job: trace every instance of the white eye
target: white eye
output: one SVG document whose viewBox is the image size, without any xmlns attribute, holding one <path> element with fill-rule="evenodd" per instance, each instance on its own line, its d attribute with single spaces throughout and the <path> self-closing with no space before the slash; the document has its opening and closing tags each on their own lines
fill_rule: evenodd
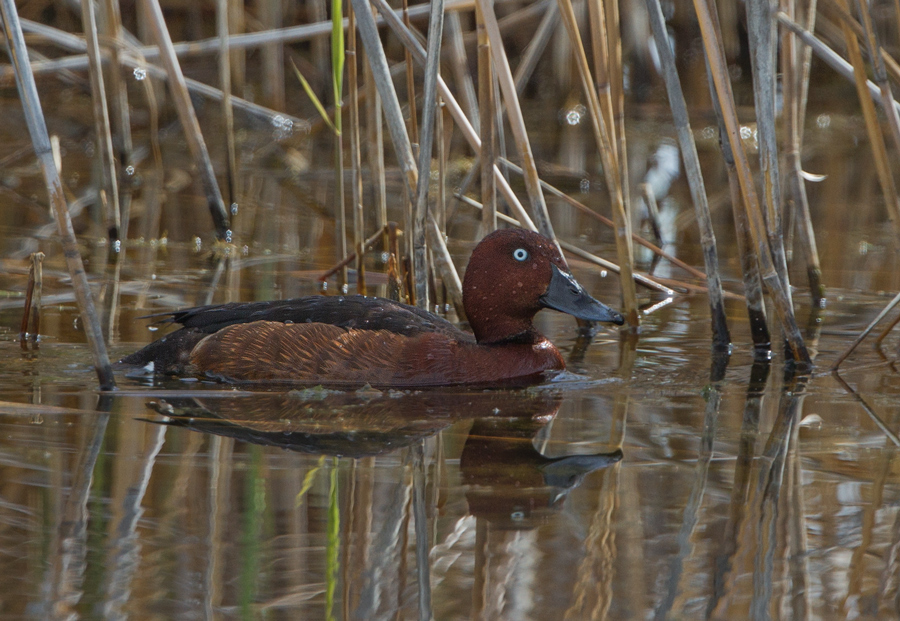
<svg viewBox="0 0 900 621">
<path fill-rule="evenodd" d="M 518 248 L 513 251 L 513 258 L 520 262 L 526 261 L 530 256 L 529 252 L 523 248 Z"/>
</svg>

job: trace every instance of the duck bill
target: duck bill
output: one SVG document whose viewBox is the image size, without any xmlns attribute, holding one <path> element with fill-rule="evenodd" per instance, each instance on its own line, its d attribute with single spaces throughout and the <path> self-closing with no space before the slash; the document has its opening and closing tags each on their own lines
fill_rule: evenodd
<svg viewBox="0 0 900 621">
<path fill-rule="evenodd" d="M 609 322 L 619 325 L 624 324 L 624 319 L 621 314 L 587 294 L 581 286 L 570 273 L 561 270 L 553 264 L 551 281 L 545 293 L 540 297 L 541 306 L 566 313 L 583 320 Z"/>
</svg>

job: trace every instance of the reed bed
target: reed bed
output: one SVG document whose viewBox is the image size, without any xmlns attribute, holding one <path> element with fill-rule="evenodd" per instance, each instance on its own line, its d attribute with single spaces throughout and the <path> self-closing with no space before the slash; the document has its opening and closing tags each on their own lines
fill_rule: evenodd
<svg viewBox="0 0 900 621">
<path fill-rule="evenodd" d="M 527 4 L 462 0 L 391 7 L 383 0 L 311 2 L 302 9 L 311 23 L 291 23 L 280 7 L 264 3 L 255 21 L 224 0 L 216 4 L 216 38 L 174 43 L 169 34 L 178 10 L 145 0 L 139 26 L 152 35 L 155 45 L 143 45 L 123 24 L 116 2 L 104 3 L 99 27 L 92 3 L 82 3 L 83 38 L 46 24 L 23 20 L 21 28 L 66 52 L 56 58 L 31 60 L 33 74 L 89 69 L 100 180 L 110 239 L 128 238 L 130 193 L 118 188 L 135 161 L 128 98 L 120 70 L 137 68 L 167 82 L 205 193 L 217 239 L 232 243 L 231 220 L 249 189 L 242 187 L 239 109 L 271 121 L 305 123 L 286 111 L 306 106 L 284 94 L 297 92 L 283 71 L 286 56 L 296 60 L 311 76 L 308 87 L 315 98 L 331 82 L 329 118 L 334 128 L 335 263 L 339 265 L 339 291 L 345 290 L 351 263 L 358 293 L 367 293 L 365 254 L 382 248 L 397 280 L 411 283 L 397 295 L 424 308 L 433 308 L 443 288 L 462 316 L 459 277 L 446 243 L 461 205 L 479 206 L 478 226 L 464 241 L 472 241 L 511 221 L 556 239 L 555 223 L 574 213 L 610 224 L 618 258 L 615 263 L 561 238 L 558 243 L 596 264 L 615 266 L 629 328 L 638 332 L 644 310 L 658 306 L 640 297 L 634 283 L 649 282 L 665 295 L 704 290 L 709 298 L 712 346 L 724 350 L 731 340 L 725 312 L 725 298 L 739 298 L 746 303 L 755 350 L 766 356 L 772 341 L 764 296 L 768 298 L 789 358 L 803 368 L 813 363 L 797 322 L 788 270 L 795 242 L 805 264 L 812 306 L 825 305 L 825 292 L 802 159 L 812 54 L 855 82 L 883 197 L 895 231 L 900 235 L 900 203 L 890 151 L 900 149 L 900 111 L 890 91 L 900 75 L 877 17 L 863 4 L 834 0 L 821 7 L 815 0 L 747 1 L 745 18 L 726 6 L 724 28 L 712 0 L 693 0 L 693 20 L 701 35 L 713 106 L 719 120 L 722 160 L 730 182 L 736 247 L 724 253 L 718 244 L 684 91 L 661 2 L 595 0 L 581 7 L 567 0 Z M 632 58 L 622 49 L 625 21 L 648 17 L 648 40 L 659 53 L 658 79 L 665 87 L 694 206 L 704 270 L 676 259 L 632 230 L 640 218 L 632 211 L 639 200 L 655 213 L 657 195 L 630 175 L 625 111 L 631 96 L 623 79 Z M 580 88 L 574 96 L 582 103 L 594 143 L 590 160 L 604 181 L 606 197 L 598 209 L 553 188 L 542 175 L 522 97 L 555 34 L 564 38 L 571 55 L 566 64 Z M 727 56 L 743 43 L 750 51 L 759 162 L 755 165 L 744 145 Z M 217 98 L 222 107 L 224 153 L 209 153 L 188 90 Z M 692 282 L 662 284 L 636 266 L 634 242 L 687 272 Z M 219 89 L 186 79 L 178 62 L 217 52 Z M 402 247 L 389 242 L 389 177 L 399 169 L 403 185 Z M 725 291 L 719 265 L 733 252 L 742 267 L 743 292 Z M 446 192 L 450 168 L 469 157 L 466 179 L 458 192 Z M 261 71 L 251 79 L 238 52 L 262 49 Z M 521 22 L 533 25 L 535 35 L 514 51 L 514 32 Z M 213 161 L 223 161 L 227 202 L 222 197 Z M 784 109 L 776 108 L 776 69 L 783 75 Z M 738 17 L 747 23 L 748 41 L 736 42 L 734 31 Z M 324 73 L 323 52 L 331 39 L 331 69 Z M 258 86 L 266 107 L 246 100 Z M 391 145 L 386 161 L 382 122 L 386 122 Z M 347 218 L 343 188 L 348 180 L 351 217 Z M 515 165 L 503 158 L 508 147 L 514 147 Z M 0 81 L 15 70 L 0 66 Z M 261 32 L 243 32 L 251 22 Z M 427 19 L 427 34 L 416 30 Z M 480 179 L 476 194 L 469 186 Z"/>
</svg>

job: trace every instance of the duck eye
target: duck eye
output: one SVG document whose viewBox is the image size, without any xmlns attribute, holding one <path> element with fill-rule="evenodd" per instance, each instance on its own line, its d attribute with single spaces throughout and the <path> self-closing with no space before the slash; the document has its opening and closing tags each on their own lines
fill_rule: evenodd
<svg viewBox="0 0 900 621">
<path fill-rule="evenodd" d="M 526 261 L 530 256 L 529 252 L 523 248 L 518 248 L 513 251 L 513 258 L 520 262 Z"/>
</svg>

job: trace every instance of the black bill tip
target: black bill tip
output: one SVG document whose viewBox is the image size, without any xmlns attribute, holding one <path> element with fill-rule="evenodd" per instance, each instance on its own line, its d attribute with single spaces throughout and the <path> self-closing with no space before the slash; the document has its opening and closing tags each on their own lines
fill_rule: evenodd
<svg viewBox="0 0 900 621">
<path fill-rule="evenodd" d="M 619 325 L 625 324 L 624 317 L 618 312 L 587 294 L 581 286 L 572 275 L 559 269 L 556 265 L 553 264 L 551 281 L 546 291 L 540 298 L 542 306 L 563 312 L 583 320 L 607 322 Z"/>
</svg>

